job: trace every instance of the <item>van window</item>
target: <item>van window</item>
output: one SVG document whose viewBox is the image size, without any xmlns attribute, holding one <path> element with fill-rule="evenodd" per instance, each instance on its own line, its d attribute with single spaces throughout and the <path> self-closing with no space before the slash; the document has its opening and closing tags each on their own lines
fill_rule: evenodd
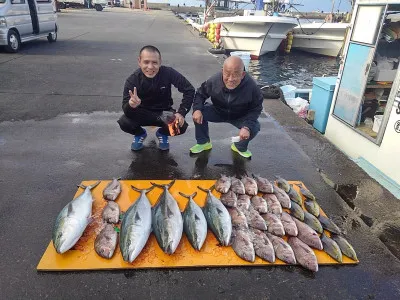
<svg viewBox="0 0 400 300">
<path fill-rule="evenodd" d="M 12 0 L 11 3 L 14 4 L 24 4 L 25 2 L 25 0 Z M 4 1 L 3 4 L 6 0 L 0 0 L 0 3 L 2 3 L 2 1 Z"/>
<path fill-rule="evenodd" d="M 42 4 L 46 3 L 50 3 L 52 1 L 50 0 L 38 0 L 36 2 L 39 4 L 43 3 Z"/>
<path fill-rule="evenodd" d="M 0 0 L 0 3 L 5 3 L 6 0 Z"/>
</svg>

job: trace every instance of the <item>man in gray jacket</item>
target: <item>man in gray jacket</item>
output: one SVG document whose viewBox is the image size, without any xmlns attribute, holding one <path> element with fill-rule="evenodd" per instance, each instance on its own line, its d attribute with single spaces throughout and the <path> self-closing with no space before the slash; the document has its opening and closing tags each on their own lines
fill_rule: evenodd
<svg viewBox="0 0 400 300">
<path fill-rule="evenodd" d="M 250 158 L 252 154 L 248 149 L 249 141 L 256 136 L 260 129 L 260 125 L 258 119 L 262 111 L 263 96 L 261 91 L 254 80 L 244 71 L 244 66 L 243 61 L 238 57 L 232 56 L 225 60 L 222 71 L 211 77 L 198 88 L 195 97 L 193 107 L 193 118 L 195 125 L 195 132 L 197 144 L 190 149 L 191 154 L 199 153 L 212 148 L 209 133 L 208 122 L 226 122 L 231 124 L 239 129 L 239 133 L 240 141 L 232 143 L 231 149 L 246 158 Z M 210 97 L 212 104 L 205 102 Z"/>
</svg>

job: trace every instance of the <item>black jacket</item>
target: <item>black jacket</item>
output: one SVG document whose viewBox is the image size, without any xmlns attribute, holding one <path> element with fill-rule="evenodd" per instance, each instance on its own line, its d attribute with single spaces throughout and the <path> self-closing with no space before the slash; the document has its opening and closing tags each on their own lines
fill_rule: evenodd
<svg viewBox="0 0 400 300">
<path fill-rule="evenodd" d="M 219 114 L 228 120 L 244 119 L 244 126 L 251 127 L 259 117 L 262 111 L 263 96 L 261 91 L 254 80 L 246 73 L 239 86 L 232 90 L 226 88 L 222 79 L 222 72 L 219 72 L 210 78 L 197 89 L 193 106 L 193 112 L 197 110 L 202 110 L 207 99 L 211 96 L 211 101 Z"/>
<path fill-rule="evenodd" d="M 171 84 L 177 88 L 179 92 L 183 93 L 183 99 L 178 111 L 183 116 L 185 116 L 192 106 L 195 90 L 189 81 L 182 75 L 171 67 L 161 66 L 157 75 L 153 78 L 147 78 L 139 68 L 127 79 L 124 87 L 122 107 L 125 115 L 129 116 L 133 108 L 130 107 L 129 102 L 130 99 L 129 90 L 134 91 L 134 87 L 136 87 L 138 96 L 141 100 L 140 107 L 155 111 L 172 110 L 173 100 L 171 96 Z"/>
</svg>

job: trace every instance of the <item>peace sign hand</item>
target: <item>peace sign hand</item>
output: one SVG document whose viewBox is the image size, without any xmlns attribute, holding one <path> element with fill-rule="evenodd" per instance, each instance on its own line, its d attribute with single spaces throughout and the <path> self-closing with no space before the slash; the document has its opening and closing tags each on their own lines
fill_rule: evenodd
<svg viewBox="0 0 400 300">
<path fill-rule="evenodd" d="M 141 104 L 141 100 L 138 96 L 136 87 L 134 87 L 134 91 L 133 94 L 131 90 L 129 90 L 129 93 L 130 97 L 129 104 L 132 108 L 136 108 Z"/>
</svg>

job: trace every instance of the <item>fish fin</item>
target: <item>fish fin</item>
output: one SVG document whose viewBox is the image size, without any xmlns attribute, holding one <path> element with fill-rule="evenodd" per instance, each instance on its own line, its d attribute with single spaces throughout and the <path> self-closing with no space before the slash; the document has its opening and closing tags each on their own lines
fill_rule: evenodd
<svg viewBox="0 0 400 300">
<path fill-rule="evenodd" d="M 167 205 L 167 216 L 169 217 L 173 216 L 173 213 Z"/>
<path fill-rule="evenodd" d="M 140 193 L 144 192 L 145 194 L 149 192 L 153 189 L 154 189 L 155 186 L 154 185 L 150 187 L 145 189 L 141 189 L 137 188 L 132 185 L 131 184 L 131 188 L 135 191 L 139 192 Z"/>
<path fill-rule="evenodd" d="M 195 221 L 200 221 L 201 220 L 197 215 L 196 213 L 195 215 Z"/>
<path fill-rule="evenodd" d="M 223 211 L 221 209 L 217 208 L 216 207 L 217 212 L 219 215 L 223 214 Z"/>
<path fill-rule="evenodd" d="M 196 197 L 197 193 L 197 192 L 192 193 L 194 194 L 189 195 L 179 192 L 180 195 L 184 197 L 189 199 L 192 198 Z"/>
<path fill-rule="evenodd" d="M 116 179 L 118 181 L 122 179 L 121 177 L 116 177 L 118 178 L 113 178 Z"/>
<path fill-rule="evenodd" d="M 151 182 L 150 183 L 155 187 L 163 188 L 163 189 L 165 188 L 170 189 L 175 182 L 175 179 L 173 180 L 168 184 L 158 184 Z"/>
<path fill-rule="evenodd" d="M 73 207 L 71 202 L 68 206 L 68 209 L 67 216 L 73 213 Z"/>
<path fill-rule="evenodd" d="M 135 220 L 134 218 L 135 222 L 140 221 L 141 221 L 141 219 L 139 214 L 138 211 L 135 215 Z"/>
</svg>

